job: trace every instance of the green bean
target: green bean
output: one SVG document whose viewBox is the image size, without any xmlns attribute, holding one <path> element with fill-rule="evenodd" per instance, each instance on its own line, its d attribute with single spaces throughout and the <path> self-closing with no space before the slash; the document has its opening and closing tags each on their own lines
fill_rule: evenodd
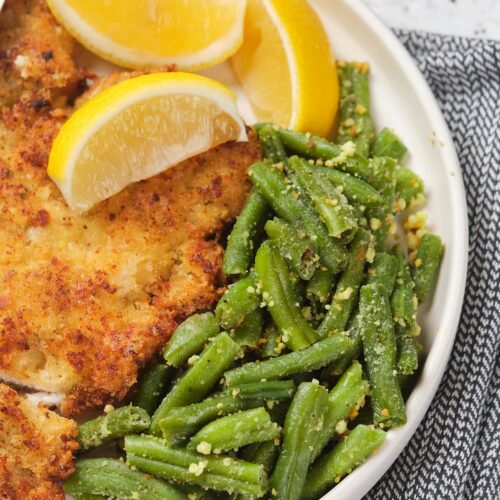
<svg viewBox="0 0 500 500">
<path fill-rule="evenodd" d="M 222 417 L 209 423 L 194 435 L 188 444 L 187 448 L 193 451 L 196 450 L 201 453 L 208 454 L 214 450 L 217 452 L 235 450 L 250 443 L 263 442 L 273 439 L 279 436 L 281 431 L 277 424 L 272 422 L 270 417 L 263 407 L 253 408 Z"/>
<path fill-rule="evenodd" d="M 273 489 L 273 497 L 284 500 L 300 500 L 302 489 L 306 479 L 308 468 L 312 461 L 312 453 L 319 438 L 323 424 L 328 395 L 326 389 L 317 383 L 305 382 L 300 385 L 288 411 L 285 422 L 282 448 L 275 468 L 271 478 L 271 485 Z"/>
<path fill-rule="evenodd" d="M 256 123 L 252 125 L 252 127 L 258 134 L 265 126 L 269 125 L 273 126 L 273 124 L 269 122 L 256 122 Z"/>
<path fill-rule="evenodd" d="M 355 238 L 350 247 L 349 264 L 343 272 L 338 281 L 333 299 L 327 314 L 317 331 L 322 338 L 344 330 L 348 320 L 357 301 L 358 291 L 364 276 L 363 271 L 371 236 L 369 232 L 361 228 L 357 232 Z"/>
<path fill-rule="evenodd" d="M 228 330 L 236 327 L 243 323 L 246 316 L 259 308 L 261 300 L 257 292 L 255 281 L 255 277 L 252 272 L 251 274 L 241 279 L 230 285 L 225 293 L 219 301 L 215 310 L 215 314 L 220 326 Z"/>
<path fill-rule="evenodd" d="M 380 284 L 364 285 L 360 291 L 360 326 L 364 356 L 369 381 L 372 393 L 372 402 L 375 424 L 387 427 L 403 425 L 406 421 L 405 408 L 397 378 L 396 362 L 397 352 L 396 342 L 389 301 L 385 290 Z"/>
<path fill-rule="evenodd" d="M 307 200 L 297 192 L 293 188 L 283 173 L 277 167 L 271 167 L 265 163 L 259 162 L 251 166 L 248 172 L 251 180 L 256 186 L 277 215 L 291 224 L 300 224 L 312 240 L 316 242 L 322 263 L 334 273 L 338 272 L 344 264 L 347 257 L 347 253 L 344 247 L 333 240 L 329 235 L 326 227 Z"/>
<path fill-rule="evenodd" d="M 409 206 L 424 192 L 424 182 L 417 174 L 408 168 L 400 166 L 395 170 L 395 174 L 396 188 L 395 186 L 396 196 L 395 194 L 397 200 L 403 199 L 404 201 L 402 208 Z M 400 201 L 398 205 L 402 205 Z"/>
<path fill-rule="evenodd" d="M 182 407 L 170 409 L 159 423 L 164 437 L 170 445 L 181 445 L 188 438 L 194 434 L 205 425 L 218 418 L 236 412 L 261 406 L 267 401 L 277 401 L 291 398 L 296 387 L 292 381 L 283 381 L 281 382 L 261 382 L 241 385 L 225 393 L 215 395 L 201 402 Z"/>
<path fill-rule="evenodd" d="M 122 437 L 127 434 L 140 432 L 145 430 L 149 427 L 150 421 L 150 417 L 144 409 L 129 405 L 113 410 L 106 415 L 95 418 L 84 423 L 79 426 L 78 441 L 82 450 L 87 450 Z"/>
<path fill-rule="evenodd" d="M 427 233 L 423 235 L 419 246 L 414 263 L 413 274 L 413 278 L 415 285 L 415 293 L 419 303 L 425 302 L 430 296 L 434 288 L 444 250 L 440 237 L 431 233 Z"/>
<path fill-rule="evenodd" d="M 308 299 L 314 303 L 325 304 L 331 296 L 334 280 L 334 276 L 332 272 L 326 268 L 321 268 L 316 270 L 312 277 L 307 284 L 306 293 Z"/>
<path fill-rule="evenodd" d="M 64 488 L 66 493 L 76 497 L 90 494 L 116 498 L 116 499 L 161 500 L 166 498 L 174 500 L 186 500 L 186 496 L 172 486 L 161 480 L 153 478 L 140 472 L 132 470 L 120 461 L 106 458 L 96 458 L 76 461 L 76 471 L 65 483 Z"/>
<path fill-rule="evenodd" d="M 260 443 L 256 443 L 249 445 L 242 450 L 242 459 L 258 464 L 262 465 L 268 474 L 273 470 L 279 455 L 280 449 L 276 439 L 275 439 Z"/>
<path fill-rule="evenodd" d="M 417 343 L 415 338 L 416 330 L 416 313 L 413 303 L 413 294 L 414 284 L 411 277 L 410 270 L 405 257 L 401 249 L 398 246 L 395 251 L 395 255 L 398 261 L 398 272 L 394 289 L 391 298 L 391 306 L 398 349 L 398 371 L 400 375 L 411 375 L 418 367 L 418 352 Z"/>
<path fill-rule="evenodd" d="M 203 469 L 208 460 L 201 457 L 197 463 L 194 462 L 190 467 L 182 467 L 161 461 L 145 458 L 131 453 L 127 455 L 127 462 L 130 466 L 149 474 L 162 478 L 170 482 L 175 482 L 179 484 L 193 484 L 201 487 L 224 492 L 233 493 L 238 492 L 249 495 L 253 498 L 262 496 L 265 490 L 263 486 L 236 480 L 221 474 L 207 473 L 198 474 Z"/>
<path fill-rule="evenodd" d="M 159 404 L 168 384 L 171 379 L 173 372 L 172 368 L 153 359 L 146 367 L 140 376 L 136 391 L 132 400 L 133 405 L 143 409 L 151 416 Z"/>
<path fill-rule="evenodd" d="M 345 196 L 335 188 L 328 189 L 329 183 L 328 179 L 319 170 L 312 167 L 307 161 L 296 156 L 292 156 L 288 162 L 289 168 L 297 179 L 301 187 L 305 190 L 312 200 L 312 204 L 326 226 L 331 236 L 339 239 L 350 240 L 357 229 L 357 223 L 353 208 L 349 205 Z"/>
<path fill-rule="evenodd" d="M 347 368 L 351 365 L 353 361 L 360 358 L 362 351 L 362 345 L 359 324 L 359 308 L 357 308 L 349 320 L 347 326 L 346 330 L 348 333 L 351 340 L 351 346 L 342 357 L 333 362 L 325 368 L 325 374 L 333 376 L 341 376 Z"/>
<path fill-rule="evenodd" d="M 199 454 L 183 449 L 169 447 L 160 439 L 149 436 L 127 436 L 125 440 L 125 448 L 127 455 L 127 463 L 145 472 L 156 475 L 165 479 L 181 483 L 188 483 L 221 491 L 245 493 L 262 497 L 267 488 L 267 479 L 266 474 L 262 466 L 229 457 Z"/>
<path fill-rule="evenodd" d="M 348 350 L 352 343 L 345 334 L 340 333 L 332 337 L 328 337 L 318 342 L 303 350 L 286 354 L 276 358 L 272 358 L 265 361 L 248 363 L 226 372 L 224 376 L 228 387 L 233 387 L 245 383 L 262 381 L 263 380 L 276 380 L 283 379 L 301 372 L 307 372 L 318 369 L 339 358 Z"/>
<path fill-rule="evenodd" d="M 280 163 L 286 164 L 287 158 L 285 149 L 278 132 L 273 124 L 264 124 L 258 131 L 259 138 L 264 150 L 264 157 L 270 160 L 274 163 Z"/>
<path fill-rule="evenodd" d="M 203 348 L 210 338 L 218 334 L 219 330 L 218 324 L 216 319 L 212 313 L 207 312 L 202 314 L 196 314 L 191 316 L 178 326 L 165 348 L 163 355 L 167 363 L 175 367 L 181 366 L 188 358 L 194 354 L 198 354 Z"/>
<path fill-rule="evenodd" d="M 366 284 L 377 284 L 382 286 L 387 296 L 391 297 L 398 269 L 398 262 L 395 256 L 385 253 L 377 253 L 373 261 L 368 270 Z"/>
<path fill-rule="evenodd" d="M 320 160 L 319 164 L 330 168 L 335 167 L 342 171 L 363 179 L 368 181 L 372 176 L 372 169 L 367 159 L 355 152 L 355 145 L 351 142 L 340 145 L 334 144 L 326 139 L 306 133 L 280 128 L 279 131 L 280 136 L 286 148 L 304 157 L 313 159 Z"/>
<path fill-rule="evenodd" d="M 249 444 L 243 451 L 242 456 L 243 459 L 254 463 L 262 465 L 267 473 L 270 474 L 274 468 L 279 455 L 280 447 L 276 443 L 276 439 L 260 443 Z M 254 498 L 247 495 L 236 495 L 233 500 L 251 500 Z"/>
<path fill-rule="evenodd" d="M 373 173 L 370 182 L 373 187 L 378 190 L 385 200 L 385 205 L 381 207 L 370 208 L 366 210 L 366 216 L 371 230 L 376 242 L 376 250 L 382 252 L 386 250 L 388 236 L 395 227 L 393 224 L 393 213 L 395 193 L 395 172 L 397 164 L 394 159 L 386 157 L 380 157 L 370 160 L 370 164 Z"/>
<path fill-rule="evenodd" d="M 264 324 L 264 316 L 261 309 L 257 309 L 246 316 L 241 324 L 230 331 L 230 335 L 237 344 L 241 346 L 245 346 L 256 347 L 259 339 L 261 335 Z"/>
<path fill-rule="evenodd" d="M 224 255 L 223 264 L 223 271 L 227 274 L 245 274 L 250 268 L 256 248 L 266 220 L 269 214 L 269 207 L 265 200 L 257 190 L 252 190 L 241 213 L 238 217 L 236 222 L 228 238 L 227 245 Z"/>
<path fill-rule="evenodd" d="M 327 408 L 322 428 L 314 450 L 312 459 L 314 461 L 334 435 L 341 430 L 347 430 L 347 425 L 340 425 L 342 421 L 357 413 L 358 409 L 364 405 L 365 398 L 369 391 L 369 385 L 367 381 L 362 378 L 362 371 L 361 364 L 355 360 L 345 372 L 334 387 L 329 394 Z"/>
<path fill-rule="evenodd" d="M 408 150 L 399 137 L 389 128 L 383 128 L 376 136 L 371 152 L 373 157 L 389 157 L 398 161 L 401 160 Z"/>
<path fill-rule="evenodd" d="M 178 446 L 183 444 L 189 437 L 193 435 L 206 424 L 219 417 L 252 407 L 261 405 L 260 401 L 243 400 L 239 398 L 223 393 L 204 400 L 200 403 L 196 403 L 186 406 L 170 409 L 159 422 L 163 436 L 168 444 Z"/>
<path fill-rule="evenodd" d="M 346 197 L 351 205 L 356 206 L 376 207 L 385 204 L 384 199 L 380 193 L 367 182 L 359 178 L 344 172 L 335 169 L 323 167 L 315 167 L 333 184 L 341 188 L 343 193 Z"/>
<path fill-rule="evenodd" d="M 188 500 L 217 500 L 215 492 L 212 492 L 197 486 L 191 485 L 185 484 L 187 485 L 177 485 L 177 488 L 181 491 L 187 496 Z"/>
<path fill-rule="evenodd" d="M 275 218 L 272 220 L 268 220 L 265 226 L 265 230 L 268 236 L 282 256 L 301 279 L 308 280 L 312 277 L 317 267 L 319 259 L 316 253 L 316 246 L 304 231 L 295 228 L 295 227 L 279 218 Z"/>
<path fill-rule="evenodd" d="M 342 61 L 338 63 L 338 70 L 340 86 L 339 127 L 337 138 L 337 142 L 342 143 L 349 141 L 353 141 L 356 146 L 356 150 L 362 155 L 367 156 L 374 137 L 374 125 L 371 116 L 371 111 L 369 83 L 369 68 L 367 63 L 347 62 Z"/>
<path fill-rule="evenodd" d="M 232 392 L 236 389 L 239 398 L 245 400 L 251 400 L 263 402 L 271 400 L 279 400 L 288 399 L 292 397 L 295 391 L 295 383 L 291 380 L 282 380 L 284 381 L 253 382 L 241 384 L 231 391 Z"/>
<path fill-rule="evenodd" d="M 223 332 L 216 337 L 205 349 L 198 360 L 182 377 L 174 386 L 170 393 L 165 397 L 159 407 L 153 415 L 149 432 L 154 435 L 160 435 L 161 431 L 159 425 L 159 421 L 165 417 L 167 413 L 171 408 L 191 404 L 199 401 L 207 395 L 220 378 L 223 372 L 228 368 L 235 358 L 240 347 L 227 334 Z"/>
<path fill-rule="evenodd" d="M 287 346 L 281 342 L 281 337 L 274 323 L 270 322 L 264 329 L 263 335 L 259 341 L 260 349 L 260 354 L 261 358 L 265 358 L 276 357 L 280 355 L 282 350 Z"/>
<path fill-rule="evenodd" d="M 295 293 L 289 277 L 289 272 L 284 260 L 267 240 L 261 246 L 256 255 L 255 268 L 258 281 L 262 289 L 262 295 L 268 309 L 281 334 L 283 341 L 293 350 L 303 349 L 318 339 L 317 334 L 301 314 L 296 297 L 289 297 Z"/>
<path fill-rule="evenodd" d="M 302 500 L 314 500 L 320 497 L 344 476 L 349 473 L 361 463 L 383 443 L 386 435 L 384 431 L 365 425 L 358 425 L 347 437 L 330 452 L 313 465 L 305 483 L 302 494 Z"/>
</svg>

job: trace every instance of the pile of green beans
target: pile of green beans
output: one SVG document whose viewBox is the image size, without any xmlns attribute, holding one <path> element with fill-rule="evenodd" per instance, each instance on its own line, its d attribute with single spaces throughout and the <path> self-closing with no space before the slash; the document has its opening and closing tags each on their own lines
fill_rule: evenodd
<svg viewBox="0 0 500 500">
<path fill-rule="evenodd" d="M 410 236 L 421 240 L 417 250 L 409 255 L 396 226 L 423 201 L 423 182 L 417 174 L 401 164 L 408 149 L 394 132 L 386 127 L 377 134 L 371 117 L 368 65 L 342 62 L 339 66 L 341 96 L 337 142 L 265 123 L 256 125 L 264 157 L 247 170 L 253 186 L 246 203 L 229 236 L 222 266 L 230 284 L 212 311 L 195 314 L 179 324 L 161 354 L 143 369 L 130 398 L 131 405 L 120 407 L 79 426 L 80 453 L 119 440 L 123 458 L 79 458 L 76 473 L 66 482 L 65 491 L 78 499 L 206 499 L 248 500 L 262 497 L 286 500 L 316 500 L 382 445 L 388 430 L 406 423 L 405 402 L 401 385 L 417 375 L 422 349 L 418 341 L 417 307 L 432 296 L 443 253 L 442 239 L 423 228 Z"/>
</svg>

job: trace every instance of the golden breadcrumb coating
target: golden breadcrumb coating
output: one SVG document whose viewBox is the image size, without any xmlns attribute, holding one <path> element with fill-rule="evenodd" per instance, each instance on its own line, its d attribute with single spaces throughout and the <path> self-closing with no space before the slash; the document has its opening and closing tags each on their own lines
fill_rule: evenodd
<svg viewBox="0 0 500 500">
<path fill-rule="evenodd" d="M 66 478 L 74 471 L 73 458 L 73 451 L 79 448 L 75 439 L 77 432 L 77 427 L 74 421 L 64 418 L 40 405 L 35 404 L 20 396 L 12 389 L 0 383 L 0 498 L 11 500 L 53 500 L 64 499 L 64 494 L 59 481 Z"/>
<path fill-rule="evenodd" d="M 254 133 L 248 143 L 229 143 L 186 161 L 162 174 L 135 184 L 95 207 L 89 214 L 77 215 L 69 209 L 58 190 L 46 174 L 47 159 L 52 141 L 65 117 L 36 113 L 19 104 L 3 112 L 0 122 L 0 241 L 4 242 L 0 254 L 0 376 L 40 390 L 67 394 L 62 410 L 68 415 L 122 397 L 136 380 L 137 370 L 164 344 L 179 321 L 199 309 L 209 308 L 221 293 L 221 270 L 222 248 L 218 242 L 220 232 L 240 211 L 249 187 L 245 169 L 261 155 Z"/>
<path fill-rule="evenodd" d="M 47 160 L 54 137 L 71 112 L 82 71 L 73 63 L 74 42 L 54 21 L 43 2 L 36 0 L 8 0 L 0 17 L 0 46 L 4 57 L 0 84 L 0 169 L 0 362 L 0 378 L 33 388 L 65 395 L 61 410 L 67 415 L 123 398 L 136 379 L 138 369 L 162 347 L 178 323 L 195 311 L 210 308 L 220 295 L 224 284 L 221 267 L 223 249 L 219 242 L 221 232 L 239 213 L 250 188 L 245 170 L 262 155 L 256 136 L 250 131 L 248 143 L 228 143 L 184 162 L 162 174 L 133 185 L 82 215 L 75 214 L 67 206 L 56 186 L 46 175 Z M 79 99 L 81 103 L 97 90 L 136 73 L 114 73 L 106 78 L 91 78 L 97 86 Z M 29 56 L 32 63 L 25 74 L 15 61 L 19 55 Z M 41 51 L 52 51 L 52 58 L 40 57 Z M 47 98 L 43 106 L 39 105 L 40 92 Z"/>
<path fill-rule="evenodd" d="M 86 89 L 86 77 L 92 75 L 76 65 L 73 58 L 78 45 L 65 30 L 56 23 L 44 0 L 7 0 L 1 12 L 0 23 L 0 105 L 9 105 L 22 99 L 29 99 L 34 107 L 40 109 L 47 107 L 66 104 L 67 100 L 73 100 Z"/>
</svg>

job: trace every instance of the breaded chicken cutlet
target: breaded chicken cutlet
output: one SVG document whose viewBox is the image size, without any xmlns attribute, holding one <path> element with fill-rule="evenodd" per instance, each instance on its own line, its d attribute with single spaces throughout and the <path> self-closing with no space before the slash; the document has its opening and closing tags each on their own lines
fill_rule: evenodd
<svg viewBox="0 0 500 500">
<path fill-rule="evenodd" d="M 46 499 L 54 500 L 63 499 L 64 495 L 58 480 L 66 479 L 74 470 L 73 452 L 78 446 L 76 441 L 77 427 L 74 421 L 61 417 L 55 413 L 18 395 L 14 390 L 0 383 L 0 499 L 39 500 Z"/>
<path fill-rule="evenodd" d="M 195 311 L 209 308 L 220 295 L 223 287 L 221 233 L 240 211 L 249 188 L 246 172 L 248 166 L 260 157 L 260 149 L 254 133 L 249 131 L 249 142 L 226 144 L 186 161 L 162 174 L 133 185 L 82 215 L 75 214 L 67 206 L 58 190 L 46 174 L 47 161 L 53 139 L 69 114 L 88 74 L 73 63 L 74 43 L 52 17 L 42 1 L 7 0 L 0 17 L 0 50 L 2 55 L 0 139 L 0 376 L 3 380 L 38 390 L 63 394 L 62 414 L 73 415 L 85 409 L 123 398 L 136 380 L 138 370 L 163 346 L 178 323 Z M 45 100 L 43 106 L 37 103 L 41 95 Z"/>
</svg>

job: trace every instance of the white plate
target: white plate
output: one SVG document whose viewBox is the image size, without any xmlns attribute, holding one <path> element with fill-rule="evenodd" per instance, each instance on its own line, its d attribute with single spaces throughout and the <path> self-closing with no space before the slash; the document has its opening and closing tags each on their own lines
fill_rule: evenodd
<svg viewBox="0 0 500 500">
<path fill-rule="evenodd" d="M 337 58 L 368 61 L 371 69 L 373 111 L 377 127 L 390 126 L 402 137 L 410 152 L 407 164 L 423 177 L 428 197 L 429 226 L 441 236 L 445 245 L 445 254 L 432 304 L 418 314 L 427 356 L 419 381 L 407 402 L 408 423 L 402 428 L 390 431 L 384 444 L 371 458 L 343 480 L 322 498 L 330 500 L 355 500 L 361 498 L 381 477 L 401 452 L 413 434 L 428 408 L 441 380 L 452 348 L 462 306 L 467 266 L 468 240 L 467 213 L 463 183 L 451 137 L 437 104 L 426 82 L 408 54 L 394 35 L 358 0 L 309 0 L 325 25 Z M 247 101 L 237 84 L 227 63 L 202 72 L 227 84 L 238 93 L 240 109 L 245 119 L 250 123 L 255 122 Z M 87 63 L 93 59 L 91 66 L 101 74 L 109 70 L 109 64 L 94 59 L 87 54 L 85 58 Z M 432 133 L 436 138 L 432 143 L 429 139 Z"/>
</svg>

